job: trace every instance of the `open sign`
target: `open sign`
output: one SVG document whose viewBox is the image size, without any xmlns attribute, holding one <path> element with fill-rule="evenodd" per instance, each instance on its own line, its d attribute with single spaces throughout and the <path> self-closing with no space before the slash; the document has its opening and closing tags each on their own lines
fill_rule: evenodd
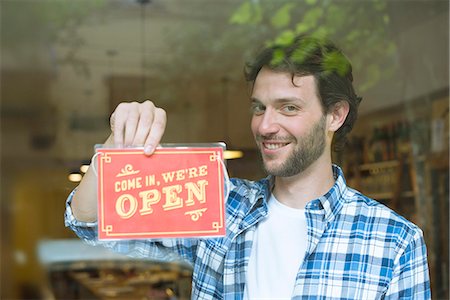
<svg viewBox="0 0 450 300">
<path fill-rule="evenodd" d="M 98 227 L 99 239 L 125 239 L 204 236 L 221 236 L 225 235 L 224 217 L 224 190 L 223 147 L 179 147 L 171 148 L 158 148 L 152 156 L 145 156 L 142 149 L 97 149 L 98 191 Z"/>
</svg>

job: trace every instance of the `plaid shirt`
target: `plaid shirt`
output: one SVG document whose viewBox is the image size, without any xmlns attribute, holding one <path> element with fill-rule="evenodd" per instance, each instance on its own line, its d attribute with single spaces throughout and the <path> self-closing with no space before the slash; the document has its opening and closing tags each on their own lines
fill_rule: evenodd
<svg viewBox="0 0 450 300">
<path fill-rule="evenodd" d="M 332 166 L 336 180 L 334 185 L 327 194 L 308 203 L 305 209 L 308 227 L 308 242 L 306 255 L 296 277 L 296 282 L 293 288 L 292 299 L 431 299 L 426 251 L 421 229 L 381 204 L 348 187 L 339 166 Z M 226 237 L 219 238 L 108 241 L 104 242 L 97 241 L 97 224 L 80 222 L 74 219 L 70 208 L 70 204 L 73 193 L 68 198 L 65 219 L 66 226 L 71 227 L 79 237 L 91 244 L 99 244 L 136 257 L 148 257 L 167 260 L 181 258 L 193 265 L 192 292 L 192 299 L 243 299 L 246 271 L 251 251 L 253 236 L 258 222 L 267 216 L 268 212 L 266 202 L 269 198 L 273 180 L 267 178 L 257 182 L 253 182 L 239 179 L 232 179 L 233 186 L 226 205 Z"/>
</svg>

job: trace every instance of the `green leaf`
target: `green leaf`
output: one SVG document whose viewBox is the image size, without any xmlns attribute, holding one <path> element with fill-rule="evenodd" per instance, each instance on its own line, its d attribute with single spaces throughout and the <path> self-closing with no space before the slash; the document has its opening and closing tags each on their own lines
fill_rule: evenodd
<svg viewBox="0 0 450 300">
<path fill-rule="evenodd" d="M 328 38 L 327 37 L 329 36 L 329 30 L 325 27 L 319 27 L 310 35 L 319 40 L 323 40 Z"/>
<path fill-rule="evenodd" d="M 294 62 L 299 63 L 303 63 L 303 61 L 319 48 L 322 46 L 315 41 L 317 40 L 311 39 L 306 39 L 300 44 L 298 48 L 294 50 L 291 56 L 291 58 Z"/>
<path fill-rule="evenodd" d="M 276 66 L 280 64 L 284 59 L 285 58 L 285 54 L 283 50 L 281 49 L 276 49 L 273 54 L 272 61 L 271 59 L 271 64 L 272 66 Z"/>
<path fill-rule="evenodd" d="M 280 29 L 287 26 L 290 23 L 291 19 L 291 11 L 295 5 L 293 4 L 295 3 L 287 3 L 277 10 L 276 12 L 271 19 L 271 23 L 276 29 Z"/>
<path fill-rule="evenodd" d="M 286 30 L 282 32 L 275 38 L 274 43 L 275 45 L 280 46 L 287 46 L 291 45 L 294 40 L 296 35 L 295 35 L 294 31 L 290 30 Z"/>
<path fill-rule="evenodd" d="M 324 57 L 323 66 L 325 73 L 337 72 L 340 76 L 342 76 L 346 75 L 349 70 L 350 66 L 348 61 L 341 52 L 333 51 L 332 52 L 326 53 Z"/>
<path fill-rule="evenodd" d="M 254 2 L 247 1 L 243 3 L 242 3 L 238 9 L 234 12 L 230 19 L 230 23 L 233 24 L 245 25 L 246 24 L 258 24 L 262 19 L 262 9 L 259 4 Z"/>
<path fill-rule="evenodd" d="M 311 9 L 306 12 L 303 18 L 302 23 L 306 24 L 311 28 L 317 26 L 319 20 L 323 15 L 323 9 L 319 7 L 316 7 Z"/>
<path fill-rule="evenodd" d="M 306 2 L 305 0 L 306 4 L 311 5 L 315 5 L 317 2 L 317 0 L 306 0 Z"/>
<path fill-rule="evenodd" d="M 310 27 L 308 23 L 302 22 L 297 24 L 295 30 L 296 34 L 301 34 L 305 33 L 310 30 L 311 27 Z"/>
</svg>

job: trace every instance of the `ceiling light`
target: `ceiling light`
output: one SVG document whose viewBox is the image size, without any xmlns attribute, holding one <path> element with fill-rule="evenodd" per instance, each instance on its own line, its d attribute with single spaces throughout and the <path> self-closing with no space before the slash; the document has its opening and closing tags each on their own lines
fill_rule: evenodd
<svg viewBox="0 0 450 300">
<path fill-rule="evenodd" d="M 86 173 L 90 165 L 90 161 L 88 160 L 84 160 L 86 161 L 83 161 L 80 167 L 80 171 L 83 173 Z"/>
<path fill-rule="evenodd" d="M 69 181 L 74 182 L 80 182 L 83 176 L 78 172 L 77 171 L 75 172 L 71 172 L 68 176 Z"/>
<path fill-rule="evenodd" d="M 224 153 L 224 159 L 235 159 L 243 157 L 243 151 L 237 150 L 225 150 Z"/>
</svg>

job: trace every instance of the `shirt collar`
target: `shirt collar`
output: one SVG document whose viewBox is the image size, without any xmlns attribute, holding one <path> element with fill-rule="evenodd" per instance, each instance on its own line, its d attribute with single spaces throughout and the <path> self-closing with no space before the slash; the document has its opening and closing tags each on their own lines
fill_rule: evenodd
<svg viewBox="0 0 450 300">
<path fill-rule="evenodd" d="M 335 183 L 327 193 L 315 200 L 314 200 L 307 204 L 306 209 L 310 208 L 313 209 L 324 209 L 325 222 L 331 222 L 340 211 L 341 210 L 345 200 L 344 194 L 347 192 L 347 187 L 345 178 L 343 172 L 340 167 L 336 165 L 332 165 L 333 171 L 333 175 L 335 179 Z"/>
<path fill-rule="evenodd" d="M 341 209 L 345 199 L 343 196 L 347 190 L 346 181 L 343 172 L 339 166 L 333 164 L 332 166 L 335 183 L 327 193 L 320 197 L 311 201 L 307 204 L 305 209 L 311 211 L 323 210 L 325 219 L 326 222 L 331 222 Z M 254 205 L 257 199 L 263 198 L 265 210 L 267 202 L 270 197 L 274 182 L 274 176 L 269 176 L 258 182 L 256 196 L 253 205 Z"/>
</svg>

